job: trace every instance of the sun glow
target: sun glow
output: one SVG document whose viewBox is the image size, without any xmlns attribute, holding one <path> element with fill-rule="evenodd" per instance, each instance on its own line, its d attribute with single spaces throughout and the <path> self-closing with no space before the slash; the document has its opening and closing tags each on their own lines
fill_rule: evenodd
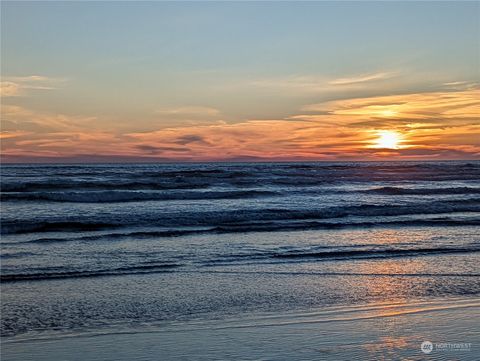
<svg viewBox="0 0 480 361">
<path fill-rule="evenodd" d="M 375 142 L 376 142 L 376 146 L 377 148 L 398 149 L 401 138 L 400 134 L 394 131 L 379 131 L 378 133 L 377 131 L 378 137 Z"/>
<path fill-rule="evenodd" d="M 386 117 L 393 117 L 397 115 L 398 113 L 397 111 L 390 109 L 385 109 L 380 112 L 380 115 Z"/>
</svg>

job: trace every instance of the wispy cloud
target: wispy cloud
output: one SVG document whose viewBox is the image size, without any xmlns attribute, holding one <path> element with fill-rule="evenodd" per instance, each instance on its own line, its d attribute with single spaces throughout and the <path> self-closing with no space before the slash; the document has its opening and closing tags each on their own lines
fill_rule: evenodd
<svg viewBox="0 0 480 361">
<path fill-rule="evenodd" d="M 0 96 L 5 97 L 17 96 L 21 94 L 22 89 L 21 85 L 14 82 L 8 81 L 4 81 L 0 82 Z"/>
<path fill-rule="evenodd" d="M 183 106 L 185 107 L 167 108 L 160 108 L 155 111 L 155 113 L 164 115 L 187 116 L 201 117 L 206 116 L 217 116 L 221 113 L 218 109 L 210 107 L 198 106 Z"/>
<path fill-rule="evenodd" d="M 282 90 L 287 89 L 290 91 L 300 91 L 305 92 L 319 91 L 324 90 L 326 85 L 328 85 L 328 82 L 325 77 L 310 75 L 293 75 L 289 76 L 277 77 L 258 79 L 249 82 L 249 84 L 255 87 L 264 88 L 268 88 L 278 90 Z"/>
<path fill-rule="evenodd" d="M 365 74 L 361 74 L 348 77 L 337 78 L 333 79 L 325 76 L 315 75 L 294 75 L 260 79 L 252 81 L 253 85 L 265 87 L 277 87 L 300 88 L 316 90 L 332 89 L 328 86 L 341 85 L 349 85 L 389 79 L 399 75 L 399 71 L 393 71 L 389 72 L 377 72 Z"/>
<path fill-rule="evenodd" d="M 19 130 L 15 131 L 16 130 L 13 130 L 9 131 L 0 131 L 0 139 L 15 138 L 20 137 L 31 134 L 31 132 Z"/>
<path fill-rule="evenodd" d="M 447 82 L 443 83 L 443 85 L 446 89 L 451 90 L 465 90 L 479 88 L 480 84 L 479 82 L 471 81 L 454 81 L 452 82 Z"/>
<path fill-rule="evenodd" d="M 348 85 L 361 83 L 381 80 L 388 79 L 393 77 L 398 74 L 394 72 L 376 72 L 378 73 L 363 74 L 350 77 L 340 78 L 329 81 L 329 85 Z"/>
<path fill-rule="evenodd" d="M 44 82 L 51 81 L 51 78 L 45 76 L 37 75 L 31 75 L 27 76 L 11 76 L 7 78 L 12 81 L 23 82 Z"/>
<path fill-rule="evenodd" d="M 210 124 L 216 124 L 223 123 L 221 111 L 215 108 L 204 106 L 179 106 L 177 107 L 167 107 L 159 108 L 154 111 L 156 123 L 155 124 L 157 129 L 160 127 L 165 128 L 188 126 L 196 126 Z"/>
<path fill-rule="evenodd" d="M 375 97 L 369 98 L 358 98 L 332 101 L 314 104 L 303 107 L 302 110 L 310 112 L 317 112 L 324 114 L 354 117 L 355 122 L 361 122 L 364 127 L 369 120 L 377 122 L 383 120 L 399 124 L 410 123 L 421 121 L 430 123 L 435 122 L 453 126 L 458 125 L 458 121 L 471 122 L 480 115 L 480 107 L 479 88 L 474 89 L 448 92 L 443 91 L 397 95 Z"/>
<path fill-rule="evenodd" d="M 447 82 L 443 83 L 443 85 L 448 86 L 455 86 L 468 84 L 470 82 L 464 81 L 454 81 L 452 82 Z"/>
<path fill-rule="evenodd" d="M 72 131 L 79 131 L 88 130 L 89 126 L 93 128 L 97 121 L 97 117 L 74 116 L 63 114 L 56 114 L 35 111 L 19 106 L 6 104 L 1 107 L 2 130 L 14 131 L 23 130 L 40 134 L 44 134 L 53 132 Z"/>
<path fill-rule="evenodd" d="M 0 95 L 4 97 L 20 96 L 28 94 L 28 90 L 52 90 L 56 89 L 67 80 L 63 78 L 52 78 L 44 76 L 36 75 L 31 75 L 29 76 L 14 76 L 4 77 L 2 82 L 0 84 Z"/>
</svg>

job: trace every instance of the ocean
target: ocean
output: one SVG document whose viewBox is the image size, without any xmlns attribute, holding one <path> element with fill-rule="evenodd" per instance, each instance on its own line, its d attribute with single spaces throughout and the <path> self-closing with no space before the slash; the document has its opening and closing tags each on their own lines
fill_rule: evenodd
<svg viewBox="0 0 480 361">
<path fill-rule="evenodd" d="M 480 161 L 446 161 L 442 162 L 373 162 L 142 164 L 114 164 L 2 165 L 1 184 L 1 331 L 4 339 L 25 339 L 55 335 L 162 327 L 183 322 L 195 322 L 319 310 L 329 307 L 355 307 L 374 303 L 423 302 L 450 299 L 478 298 L 480 291 L 480 231 Z"/>
</svg>

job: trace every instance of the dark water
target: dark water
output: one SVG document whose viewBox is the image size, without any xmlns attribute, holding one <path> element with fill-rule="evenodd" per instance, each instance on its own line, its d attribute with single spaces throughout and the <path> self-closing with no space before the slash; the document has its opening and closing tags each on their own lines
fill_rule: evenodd
<svg viewBox="0 0 480 361">
<path fill-rule="evenodd" d="M 219 318 L 240 313 L 305 309 L 327 305 L 352 304 L 403 299 L 424 299 L 479 296 L 480 162 L 458 162 L 311 163 L 135 165 L 3 165 L 1 181 L 2 219 L 2 333 L 9 336 L 39 332 L 90 329 L 202 318 Z"/>
</svg>

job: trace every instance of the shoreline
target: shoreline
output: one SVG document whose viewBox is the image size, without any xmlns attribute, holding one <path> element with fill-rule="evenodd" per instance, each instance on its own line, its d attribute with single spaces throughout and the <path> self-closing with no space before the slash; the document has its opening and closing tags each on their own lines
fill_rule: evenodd
<svg viewBox="0 0 480 361">
<path fill-rule="evenodd" d="M 2 339 L 2 359 L 11 361 L 22 360 L 50 360 L 54 359 L 71 360 L 83 359 L 96 360 L 165 360 L 186 359 L 205 360 L 226 358 L 243 360 L 274 359 L 303 359 L 307 358 L 345 360 L 355 358 L 371 358 L 391 357 L 420 359 L 425 356 L 420 349 L 420 344 L 425 340 L 438 343 L 471 343 L 471 349 L 462 351 L 440 350 L 429 355 L 430 359 L 453 356 L 468 360 L 474 359 L 475 351 L 480 343 L 480 331 L 475 331 L 475 317 L 480 316 L 480 297 L 461 298 L 424 301 L 385 303 L 373 303 L 362 305 L 325 307 L 304 312 L 292 312 L 272 313 L 220 320 L 198 320 L 140 327 L 124 328 L 102 332 L 91 332 L 63 334 L 51 334 L 44 337 L 30 338 L 15 336 Z M 306 344 L 304 349 L 297 349 L 298 342 Z"/>
</svg>

